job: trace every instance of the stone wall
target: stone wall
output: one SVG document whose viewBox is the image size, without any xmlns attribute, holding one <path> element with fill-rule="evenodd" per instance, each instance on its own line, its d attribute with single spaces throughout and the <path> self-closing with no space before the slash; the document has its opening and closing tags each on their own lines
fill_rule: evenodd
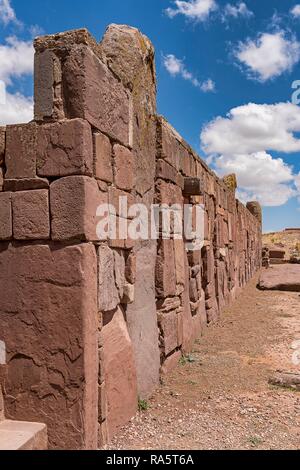
<svg viewBox="0 0 300 470">
<path fill-rule="evenodd" d="M 204 333 L 207 324 L 218 320 L 222 312 L 261 265 L 261 210 L 255 202 L 247 208 L 235 199 L 236 182 L 233 176 L 220 180 L 156 111 L 156 82 L 153 47 L 148 39 L 135 29 L 111 24 L 99 45 L 85 29 L 35 39 L 35 119 L 29 124 L 7 126 L 0 130 L 0 340 L 5 342 L 7 354 L 7 371 L 3 387 L 7 418 L 46 422 L 51 448 L 92 449 L 103 446 L 136 412 L 139 398 L 147 398 L 159 384 L 160 375 L 173 370 L 182 354 L 191 351 L 194 341 Z M 204 243 L 197 251 L 186 250 L 186 240 L 177 238 L 174 230 L 171 239 L 165 239 L 162 226 L 159 239 L 136 240 L 113 236 L 100 240 L 96 230 L 98 221 L 97 206 L 108 202 L 118 208 L 113 218 L 119 227 L 131 218 L 119 206 L 119 199 L 127 196 L 129 204 L 142 203 L 149 208 L 154 204 L 205 205 Z M 187 191 L 186 185 L 191 179 L 201 190 L 196 193 Z"/>
</svg>

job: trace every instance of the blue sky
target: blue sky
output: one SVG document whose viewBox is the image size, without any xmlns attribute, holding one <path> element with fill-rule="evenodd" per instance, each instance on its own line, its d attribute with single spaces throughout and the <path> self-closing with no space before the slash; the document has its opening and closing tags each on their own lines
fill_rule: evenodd
<svg viewBox="0 0 300 470">
<path fill-rule="evenodd" d="M 7 105 L 0 104 L 0 120 L 1 124 L 30 120 L 32 111 L 32 38 L 37 34 L 48 34 L 86 26 L 99 41 L 109 23 L 124 23 L 137 27 L 150 38 L 156 49 L 158 88 L 158 109 L 194 148 L 221 175 L 233 171 L 237 172 L 239 183 L 239 195 L 242 200 L 257 199 L 264 205 L 264 231 L 280 230 L 288 226 L 300 226 L 300 105 L 292 104 L 292 83 L 300 78 L 300 0 L 244 0 L 190 0 L 184 1 L 152 0 L 44 0 L 0 0 L 0 78 L 7 86 Z"/>
</svg>

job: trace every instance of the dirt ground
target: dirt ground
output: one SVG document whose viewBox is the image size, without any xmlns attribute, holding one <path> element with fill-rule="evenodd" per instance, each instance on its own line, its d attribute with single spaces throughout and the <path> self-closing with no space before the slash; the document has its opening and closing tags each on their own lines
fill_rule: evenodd
<svg viewBox="0 0 300 470">
<path fill-rule="evenodd" d="M 206 335 L 197 341 L 193 353 L 169 376 L 164 378 L 162 385 L 148 402 L 149 409 L 138 414 L 119 434 L 110 445 L 109 449 L 167 450 L 224 449 L 300 449 L 300 393 L 287 389 L 276 388 L 268 384 L 269 377 L 277 370 L 300 372 L 300 366 L 293 365 L 293 342 L 300 339 L 300 293 L 262 292 L 256 289 L 257 277 L 248 286 L 235 302 L 225 313 L 219 323 L 208 328 Z"/>
</svg>

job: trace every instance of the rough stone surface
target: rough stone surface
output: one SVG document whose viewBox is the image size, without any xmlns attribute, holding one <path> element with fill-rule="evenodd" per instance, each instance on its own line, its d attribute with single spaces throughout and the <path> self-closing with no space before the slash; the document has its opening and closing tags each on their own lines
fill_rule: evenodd
<svg viewBox="0 0 300 470">
<path fill-rule="evenodd" d="M 38 132 L 37 153 L 37 172 L 40 177 L 57 177 L 73 175 L 80 175 L 93 176 L 93 148 L 91 127 L 87 122 L 80 119 L 73 119 L 75 120 L 63 121 L 56 123 L 39 126 Z"/>
<path fill-rule="evenodd" d="M 156 243 L 148 242 L 137 249 L 135 253 L 136 259 L 136 269 L 138 274 L 136 278 L 135 289 L 135 301 L 130 305 L 128 305 L 126 313 L 129 333 L 132 341 L 134 351 L 138 385 L 138 393 L 141 398 L 146 398 L 150 396 L 152 392 L 159 383 L 159 377 L 160 359 L 158 339 L 158 331 L 155 298 L 155 281 L 154 277 L 155 273 Z"/>
<path fill-rule="evenodd" d="M 9 240 L 12 236 L 12 216 L 11 197 L 11 193 L 7 192 L 5 193 L 0 193 L 0 239 L 1 241 L 5 240 Z"/>
<path fill-rule="evenodd" d="M 97 235 L 96 231 L 97 225 L 96 210 L 101 201 L 101 195 L 97 183 L 94 179 L 83 176 L 70 176 L 58 180 L 51 184 L 50 191 L 51 225 L 52 239 L 58 241 L 76 239 L 86 241 L 97 241 Z"/>
<path fill-rule="evenodd" d="M 14 193 L 12 197 L 13 225 L 13 235 L 16 240 L 36 240 L 49 239 L 50 237 L 49 197 L 49 192 L 46 190 L 37 190 L 35 191 L 25 191 Z"/>
<path fill-rule="evenodd" d="M 14 192 L 21 191 L 33 190 L 42 189 L 48 189 L 49 187 L 49 182 L 47 179 L 43 178 L 35 178 L 31 179 L 5 179 L 4 184 L 4 191 L 10 191 Z"/>
<path fill-rule="evenodd" d="M 120 302 L 120 297 L 116 283 L 115 266 L 115 260 L 114 251 L 105 245 L 101 245 L 98 250 L 98 277 L 99 281 L 98 290 L 98 305 L 99 311 L 104 312 L 108 312 L 116 309 Z"/>
<path fill-rule="evenodd" d="M 36 159 L 37 155 L 36 151 L 37 147 L 38 127 L 34 122 L 29 124 L 13 125 L 6 126 L 6 147 L 5 162 L 7 171 L 5 177 L 8 179 L 19 179 L 26 178 L 28 179 L 36 177 Z"/>
<path fill-rule="evenodd" d="M 267 269 L 262 272 L 258 286 L 262 290 L 276 290 L 283 291 L 300 292 L 300 266 L 289 264 L 279 266 L 274 266 Z"/>
<path fill-rule="evenodd" d="M 95 176 L 101 180 L 111 184 L 113 181 L 112 155 L 112 147 L 109 138 L 103 134 L 97 132 L 94 136 L 95 160 Z"/>
<path fill-rule="evenodd" d="M 91 243 L 78 246 L 45 245 L 11 246 L 6 250 L 0 252 L 0 289 L 7 294 L 0 297 L 0 316 L 1 338 L 6 342 L 8 369 L 8 375 L 5 385 L 6 418 L 45 422 L 48 426 L 50 448 L 81 449 L 97 448 L 97 422 L 98 418 L 97 393 L 98 358 L 97 349 L 97 266 L 95 249 Z"/>
<path fill-rule="evenodd" d="M 126 148 L 119 145 L 115 145 L 113 150 L 115 158 L 115 182 L 116 186 L 120 189 L 129 191 L 133 189 L 134 185 L 134 160 L 132 152 Z"/>
<path fill-rule="evenodd" d="M 103 359 L 105 371 L 106 396 L 107 400 L 107 420 L 109 436 L 113 436 L 117 430 L 133 416 L 137 410 L 138 401 L 136 371 L 132 345 L 122 311 L 119 308 L 112 316 L 111 320 L 102 328 L 103 348 Z"/>
</svg>

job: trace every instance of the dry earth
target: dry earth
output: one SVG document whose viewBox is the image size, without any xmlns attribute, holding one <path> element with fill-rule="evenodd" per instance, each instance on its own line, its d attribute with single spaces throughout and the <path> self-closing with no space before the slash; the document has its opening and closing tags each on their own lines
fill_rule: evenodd
<svg viewBox="0 0 300 470">
<path fill-rule="evenodd" d="M 225 314 L 219 324 L 211 326 L 204 337 L 198 341 L 193 352 L 186 362 L 178 365 L 174 373 L 164 379 L 164 383 L 149 401 L 149 410 L 140 413 L 123 429 L 110 445 L 108 449 L 162 449 L 166 450 L 199 449 L 300 449 L 300 393 L 270 386 L 267 379 L 278 369 L 300 372 L 300 366 L 293 365 L 292 359 L 293 351 L 292 346 L 293 342 L 300 339 L 300 297 L 298 293 L 261 292 L 256 289 L 257 277 L 249 285 Z"/>
</svg>

